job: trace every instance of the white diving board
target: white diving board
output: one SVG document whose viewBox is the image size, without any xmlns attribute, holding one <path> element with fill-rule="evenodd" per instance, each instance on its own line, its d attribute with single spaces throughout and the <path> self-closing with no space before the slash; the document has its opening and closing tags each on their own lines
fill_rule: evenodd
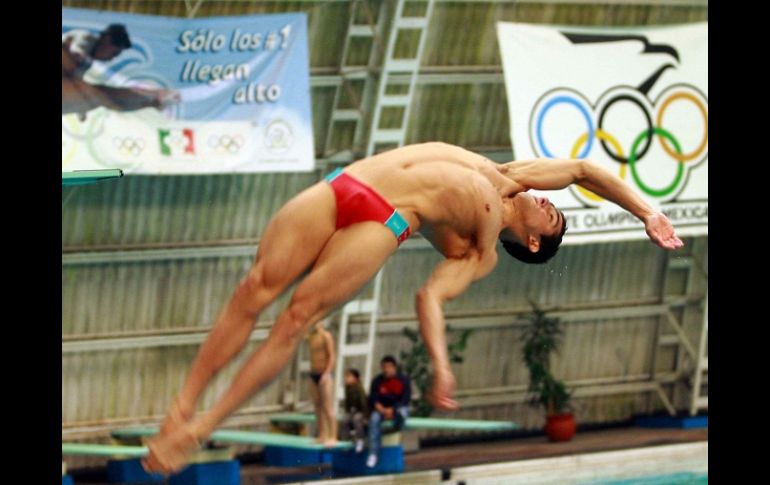
<svg viewBox="0 0 770 485">
<path fill-rule="evenodd" d="M 314 438 L 274 433 L 256 432 L 233 430 L 218 430 L 209 436 L 208 440 L 224 443 L 251 445 L 280 446 L 308 450 L 335 450 L 353 448 L 352 442 L 340 441 L 334 446 L 327 446 L 315 442 Z M 112 430 L 112 437 L 118 439 L 126 439 L 150 437 L 158 433 L 158 427 L 137 427 Z"/>
<path fill-rule="evenodd" d="M 77 455 L 94 456 L 117 457 L 129 457 L 134 458 L 143 457 L 148 454 L 148 448 L 143 446 L 127 446 L 98 444 L 66 443 L 62 442 L 62 455 Z"/>
<path fill-rule="evenodd" d="M 480 431 L 503 431 L 517 429 L 521 427 L 517 424 L 512 422 L 502 421 L 473 420 L 461 419 L 433 418 L 417 417 L 407 417 L 405 424 L 404 429 L 411 430 L 425 429 L 430 430 Z M 313 414 L 299 413 L 290 413 L 272 416 L 269 421 L 276 424 L 283 423 L 293 423 L 310 424 L 315 423 L 316 418 Z M 386 421 L 385 426 L 393 424 L 390 421 Z"/>
<path fill-rule="evenodd" d="M 118 169 L 107 169 L 103 170 L 79 170 L 68 172 L 62 172 L 62 186 L 79 185 L 93 183 L 104 180 L 119 178 L 123 176 L 122 170 Z"/>
</svg>

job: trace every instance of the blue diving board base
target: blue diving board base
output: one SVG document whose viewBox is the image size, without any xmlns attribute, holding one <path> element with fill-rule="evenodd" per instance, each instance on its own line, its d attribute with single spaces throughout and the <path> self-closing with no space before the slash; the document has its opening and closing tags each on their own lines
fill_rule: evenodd
<svg viewBox="0 0 770 485">
<path fill-rule="evenodd" d="M 703 428 L 708 428 L 708 416 L 678 416 L 660 415 L 658 416 L 639 416 L 635 418 L 635 425 L 648 428 L 680 428 L 684 429 Z"/>
<path fill-rule="evenodd" d="M 72 477 L 68 475 L 63 475 L 62 478 L 62 485 L 74 485 L 74 483 Z"/>
<path fill-rule="evenodd" d="M 191 464 L 167 479 L 161 474 L 149 474 L 141 467 L 141 459 L 128 459 L 124 460 L 110 460 L 107 464 L 108 483 L 135 484 L 149 485 L 154 484 L 185 485 L 240 485 L 240 463 L 235 460 Z"/>
<path fill-rule="evenodd" d="M 192 464 L 185 468 L 177 474 L 170 477 L 168 481 L 169 485 L 240 485 L 240 463 L 236 460 L 229 460 L 220 462 L 200 463 Z"/>
<path fill-rule="evenodd" d="M 305 449 L 287 446 L 282 446 L 268 445 L 264 447 L 264 462 L 266 466 L 285 467 L 290 467 L 321 464 L 330 464 L 333 460 L 333 450 Z"/>
<path fill-rule="evenodd" d="M 163 474 L 150 474 L 143 469 L 140 458 L 135 458 L 131 459 L 111 460 L 107 461 L 107 478 L 109 483 L 140 484 L 153 484 L 151 483 L 163 484 L 165 480 Z"/>
<path fill-rule="evenodd" d="M 361 453 L 357 453 L 353 450 L 339 451 L 335 451 L 332 467 L 335 476 L 373 475 L 380 474 L 401 473 L 405 470 L 403 447 L 399 445 L 397 446 L 389 446 L 381 448 L 377 465 L 373 468 L 367 468 L 366 463 L 369 451 L 365 450 Z"/>
</svg>

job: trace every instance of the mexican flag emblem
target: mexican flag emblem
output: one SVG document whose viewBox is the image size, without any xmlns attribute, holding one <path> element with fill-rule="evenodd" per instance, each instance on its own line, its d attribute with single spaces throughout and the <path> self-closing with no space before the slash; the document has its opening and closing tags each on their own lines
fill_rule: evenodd
<svg viewBox="0 0 770 485">
<path fill-rule="evenodd" d="M 165 156 L 195 155 L 194 134 L 193 129 L 184 128 L 182 129 L 158 129 L 161 154 Z"/>
</svg>

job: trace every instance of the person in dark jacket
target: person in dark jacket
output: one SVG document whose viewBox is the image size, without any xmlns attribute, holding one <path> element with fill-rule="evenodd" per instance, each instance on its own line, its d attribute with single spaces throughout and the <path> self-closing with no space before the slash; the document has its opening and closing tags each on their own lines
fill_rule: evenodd
<svg viewBox="0 0 770 485">
<path fill-rule="evenodd" d="M 355 439 L 356 444 L 355 448 L 357 453 L 363 452 L 365 432 L 364 429 L 368 415 L 368 401 L 366 392 L 360 380 L 360 374 L 357 369 L 351 368 L 346 371 L 345 376 L 345 396 L 344 403 L 345 415 L 343 419 L 342 434 L 342 438 L 346 440 L 351 439 Z"/>
<path fill-rule="evenodd" d="M 376 466 L 381 445 L 381 425 L 383 420 L 392 419 L 394 425 L 393 429 L 398 430 L 402 428 L 409 413 L 408 407 L 411 397 L 411 388 L 410 379 L 398 371 L 397 362 L 393 356 L 387 354 L 381 361 L 382 373 L 372 380 L 369 398 L 369 406 L 371 410 L 368 439 L 369 453 L 366 464 L 370 469 Z"/>
</svg>

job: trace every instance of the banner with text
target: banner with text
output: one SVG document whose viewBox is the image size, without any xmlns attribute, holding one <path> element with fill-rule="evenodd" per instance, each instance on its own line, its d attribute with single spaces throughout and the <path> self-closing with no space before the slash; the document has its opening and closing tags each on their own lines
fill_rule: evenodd
<svg viewBox="0 0 770 485">
<path fill-rule="evenodd" d="M 68 8 L 62 8 L 62 171 L 118 168 L 133 174 L 179 174 L 249 172 L 311 171 L 314 167 L 313 133 L 311 120 L 306 15 L 302 13 L 187 19 Z"/>
</svg>

